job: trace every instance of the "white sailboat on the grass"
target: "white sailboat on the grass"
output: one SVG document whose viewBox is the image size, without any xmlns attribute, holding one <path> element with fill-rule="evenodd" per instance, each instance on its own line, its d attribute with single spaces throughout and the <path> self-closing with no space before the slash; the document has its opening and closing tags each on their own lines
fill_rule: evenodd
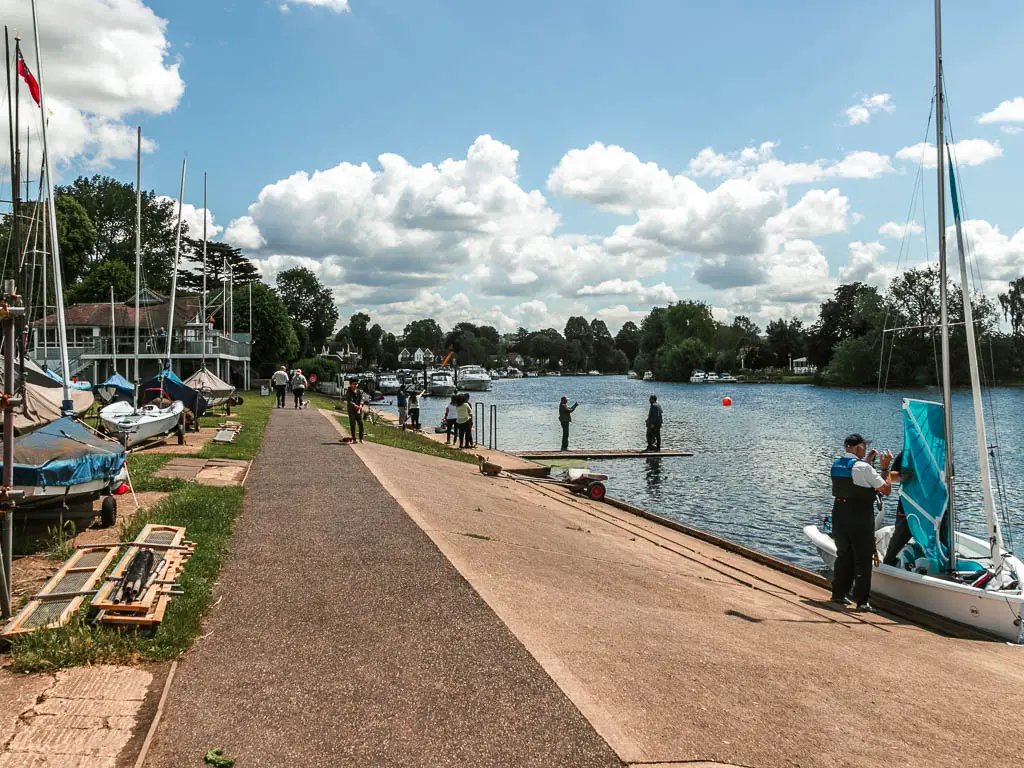
<svg viewBox="0 0 1024 768">
<path fill-rule="evenodd" d="M 139 332 L 141 256 L 141 127 L 138 131 L 137 181 L 136 262 L 135 327 L 134 351 L 136 384 L 133 402 L 115 402 L 101 409 L 98 415 L 107 433 L 118 435 L 126 448 L 135 446 L 156 438 L 178 431 L 179 443 L 184 442 L 184 404 L 179 400 L 175 400 L 168 405 L 161 405 L 158 401 L 139 406 Z M 178 225 L 172 279 L 172 288 L 167 323 L 167 362 L 170 363 L 175 292 L 180 245 L 185 172 L 185 163 L 183 162 L 178 208 Z"/>
<path fill-rule="evenodd" d="M 956 228 L 979 466 L 988 540 L 957 531 L 952 444 L 949 326 L 946 273 L 945 198 L 946 147 L 944 142 L 941 40 L 941 2 L 935 1 L 937 150 L 939 215 L 939 241 L 943 403 L 906 399 L 903 403 L 904 437 L 904 465 L 912 470 L 899 489 L 913 539 L 900 553 L 898 566 L 875 565 L 872 575 L 872 591 L 1013 642 L 1024 642 L 1022 623 L 1024 564 L 1006 549 L 993 495 L 975 331 L 955 177 L 950 163 L 950 188 Z M 815 525 L 803 529 L 828 567 L 835 564 L 836 547 L 831 537 Z M 886 551 L 895 526 L 886 526 L 876 530 L 876 546 L 880 559 Z M 943 542 L 954 541 L 952 550 Z"/>
</svg>

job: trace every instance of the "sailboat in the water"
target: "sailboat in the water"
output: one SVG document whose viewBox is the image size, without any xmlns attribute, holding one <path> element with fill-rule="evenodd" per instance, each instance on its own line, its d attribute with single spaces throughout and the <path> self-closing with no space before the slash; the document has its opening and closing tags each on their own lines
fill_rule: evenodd
<svg viewBox="0 0 1024 768">
<path fill-rule="evenodd" d="M 125 447 L 131 447 L 177 431 L 180 444 L 184 442 L 184 402 L 176 399 L 165 405 L 164 388 L 159 387 L 153 402 L 140 405 L 140 399 L 147 393 L 136 385 L 134 402 L 115 402 L 101 409 L 98 415 L 107 433 L 118 435 Z M 139 332 L 141 256 L 141 126 L 137 134 L 136 248 L 135 335 L 134 344 L 135 380 L 139 380 Z M 182 210 L 186 166 L 183 161 L 178 208 L 178 222 L 172 281 L 172 291 L 167 323 L 167 364 L 170 365 L 174 299 L 181 234 Z"/>
<path fill-rule="evenodd" d="M 941 1 L 935 0 L 938 208 L 941 332 L 942 404 L 911 399 L 903 400 L 904 444 L 904 467 L 912 470 L 901 484 L 900 494 L 913 540 L 900 552 L 898 565 L 875 565 L 872 576 L 872 591 L 893 599 L 973 627 L 1011 642 L 1024 642 L 1022 623 L 1024 564 L 1006 549 L 993 494 L 973 313 L 955 177 L 950 159 L 949 180 L 958 244 L 961 285 L 983 502 L 988 540 L 958 530 L 953 458 L 946 239 L 945 226 L 945 159 L 941 40 Z M 803 529 L 828 567 L 835 565 L 836 545 L 830 536 L 815 525 Z M 894 528 L 888 525 L 877 530 L 875 536 L 879 559 L 885 553 Z"/>
</svg>

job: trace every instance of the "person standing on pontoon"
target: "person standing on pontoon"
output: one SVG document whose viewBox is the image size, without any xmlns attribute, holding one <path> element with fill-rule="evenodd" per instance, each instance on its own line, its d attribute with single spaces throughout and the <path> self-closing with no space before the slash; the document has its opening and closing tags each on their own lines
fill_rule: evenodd
<svg viewBox="0 0 1024 768">
<path fill-rule="evenodd" d="M 276 408 L 285 408 L 285 400 L 289 382 L 289 377 L 287 373 L 286 366 L 282 365 L 278 371 L 275 371 L 271 378 L 271 382 L 275 390 L 277 401 Z"/>
<path fill-rule="evenodd" d="M 852 597 L 858 611 L 871 611 L 869 598 L 873 561 L 875 555 L 874 504 L 877 494 L 888 496 L 892 488 L 887 478 L 893 455 L 887 451 L 881 455 L 880 465 L 881 475 L 871 466 L 878 453 L 874 448 L 867 454 L 867 442 L 858 432 L 848 436 L 844 442 L 845 453 L 835 460 L 831 469 L 832 494 L 834 498 L 832 517 L 832 531 L 837 553 L 832 583 L 832 603 L 844 607 L 851 604 L 846 594 L 852 589 Z"/>
<path fill-rule="evenodd" d="M 568 451 L 569 425 L 572 419 L 571 414 L 579 405 L 578 401 L 574 403 L 571 407 L 568 405 L 566 396 L 562 396 L 559 407 L 559 420 L 562 431 L 561 446 L 560 451 Z"/>
<path fill-rule="evenodd" d="M 646 421 L 646 438 L 647 444 L 646 451 L 661 451 L 661 429 L 663 421 L 663 415 L 662 406 L 658 403 L 656 395 L 651 395 L 649 399 L 649 412 Z"/>
</svg>

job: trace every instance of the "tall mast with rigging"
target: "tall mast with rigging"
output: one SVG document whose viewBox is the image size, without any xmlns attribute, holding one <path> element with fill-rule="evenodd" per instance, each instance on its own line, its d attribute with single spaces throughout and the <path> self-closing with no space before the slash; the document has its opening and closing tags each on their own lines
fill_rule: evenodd
<svg viewBox="0 0 1024 768">
<path fill-rule="evenodd" d="M 178 206 L 178 215 L 177 232 L 172 273 L 171 293 L 167 323 L 167 344 L 166 348 L 167 364 L 171 367 L 171 362 L 173 330 L 173 320 L 175 304 L 178 267 L 180 252 L 183 199 L 187 160 L 183 158 Z"/>
<path fill-rule="evenodd" d="M 206 366 L 207 330 L 208 326 L 207 319 L 207 277 L 206 273 L 207 265 L 207 218 L 208 214 L 207 191 L 207 175 L 204 171 L 203 204 L 203 211 L 204 215 L 203 228 L 202 297 L 202 308 L 201 312 L 202 330 L 202 341 L 201 364 L 202 369 L 205 370 Z"/>
<path fill-rule="evenodd" d="M 947 489 L 947 520 L 949 532 L 949 546 L 948 569 L 951 574 L 956 571 L 954 466 L 953 457 L 953 434 L 952 421 L 947 276 L 946 229 L 945 216 L 944 107 L 942 73 L 941 0 L 935 0 L 936 142 L 937 162 L 939 272 L 941 339 L 941 360 L 945 439 L 946 443 L 945 478 Z"/>
<path fill-rule="evenodd" d="M 133 392 L 133 406 L 137 412 L 138 406 L 138 389 L 141 382 L 139 354 L 140 332 L 140 294 L 141 272 L 141 207 L 142 203 L 141 182 L 141 153 L 142 141 L 141 126 L 137 126 L 137 172 L 136 195 L 136 222 L 135 245 L 136 264 L 135 285 L 134 345 L 135 386 Z"/>
</svg>

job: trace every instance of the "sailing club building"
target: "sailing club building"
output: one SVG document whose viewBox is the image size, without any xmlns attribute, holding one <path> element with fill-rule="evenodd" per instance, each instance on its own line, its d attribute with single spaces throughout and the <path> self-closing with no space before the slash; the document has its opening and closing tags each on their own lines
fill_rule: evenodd
<svg viewBox="0 0 1024 768">
<path fill-rule="evenodd" d="M 145 380 L 159 373 L 167 358 L 168 328 L 172 328 L 170 358 L 172 370 L 184 380 L 203 367 L 205 326 L 205 367 L 220 378 L 240 389 L 248 389 L 250 381 L 250 341 L 248 333 L 233 333 L 218 319 L 202 317 L 201 296 L 178 296 L 175 302 L 173 323 L 168 323 L 170 306 L 167 297 L 144 289 L 139 299 L 139 380 Z M 112 303 L 108 302 L 78 304 L 65 307 L 70 375 L 96 383 L 103 381 L 114 372 L 114 357 L 116 352 L 117 372 L 129 380 L 134 379 L 135 299 L 133 295 L 127 302 Z M 60 352 L 57 342 L 56 314 L 51 314 L 32 323 L 29 348 L 32 359 L 59 373 L 61 366 Z M 218 308 L 207 306 L 208 313 Z"/>
</svg>

